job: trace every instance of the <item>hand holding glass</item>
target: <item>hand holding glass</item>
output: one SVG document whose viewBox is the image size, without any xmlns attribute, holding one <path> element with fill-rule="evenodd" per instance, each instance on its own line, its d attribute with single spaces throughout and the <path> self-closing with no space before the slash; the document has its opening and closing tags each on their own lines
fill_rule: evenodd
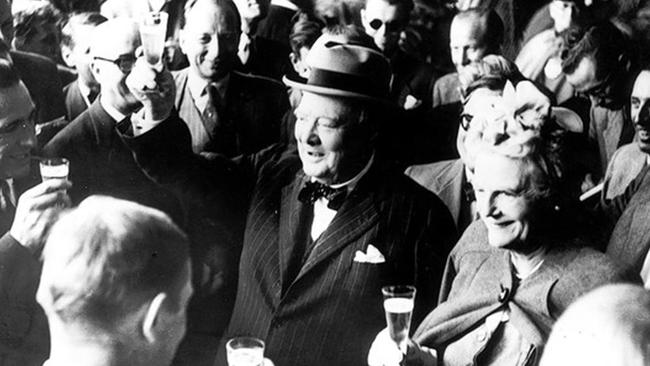
<svg viewBox="0 0 650 366">
<path fill-rule="evenodd" d="M 264 349 L 265 345 L 263 341 L 259 339 L 251 337 L 238 337 L 231 339 L 226 343 L 226 345 L 228 366 L 264 366 Z"/>
<path fill-rule="evenodd" d="M 166 12 L 152 12 L 144 15 L 139 24 L 139 29 L 144 55 L 147 62 L 158 69 L 158 67 L 162 66 L 162 59 L 165 43 L 168 15 Z"/>
<path fill-rule="evenodd" d="M 387 327 L 391 338 L 398 346 L 402 353 L 406 353 L 412 313 L 414 306 L 414 301 L 416 290 L 414 286 L 384 286 L 382 290 Z"/>
</svg>

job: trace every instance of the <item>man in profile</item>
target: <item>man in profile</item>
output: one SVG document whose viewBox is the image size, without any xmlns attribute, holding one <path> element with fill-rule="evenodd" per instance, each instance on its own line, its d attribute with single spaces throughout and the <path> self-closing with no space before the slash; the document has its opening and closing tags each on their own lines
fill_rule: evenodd
<svg viewBox="0 0 650 366">
<path fill-rule="evenodd" d="M 54 226 L 45 246 L 43 268 L 37 298 L 47 315 L 52 336 L 50 359 L 44 364 L 49 366 L 78 364 L 81 359 L 84 365 L 169 365 L 177 347 L 185 332 L 186 308 L 192 293 L 188 239 L 169 217 L 160 211 L 131 202 L 100 196 L 94 196 L 85 200 L 75 209 L 66 215 Z"/>
</svg>

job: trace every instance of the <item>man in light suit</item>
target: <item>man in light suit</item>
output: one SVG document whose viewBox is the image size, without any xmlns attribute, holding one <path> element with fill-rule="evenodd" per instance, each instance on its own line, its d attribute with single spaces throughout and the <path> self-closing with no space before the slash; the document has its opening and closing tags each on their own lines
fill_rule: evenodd
<svg viewBox="0 0 650 366">
<path fill-rule="evenodd" d="M 197 0 L 186 12 L 186 23 L 181 33 L 181 48 L 188 58 L 190 66 L 174 74 L 177 91 L 175 105 L 181 119 L 186 122 L 192 136 L 192 144 L 194 153 L 207 152 L 219 153 L 232 157 L 245 153 L 253 153 L 279 141 L 281 119 L 289 107 L 287 95 L 284 85 L 270 79 L 242 74 L 233 70 L 237 61 L 237 51 L 241 26 L 241 21 L 234 3 L 229 0 Z"/>
<path fill-rule="evenodd" d="M 47 356 L 49 341 L 46 319 L 34 300 L 40 272 L 40 253 L 47 230 L 56 217 L 60 208 L 70 202 L 65 190 L 70 188 L 70 183 L 66 180 L 52 179 L 39 184 L 30 189 L 24 188 L 35 184 L 30 175 L 31 151 L 36 145 L 33 116 L 35 108 L 26 88 L 11 65 L 0 59 L 0 188 L 0 278 L 0 365 L 13 365 L 40 366 Z"/>
<path fill-rule="evenodd" d="M 222 158 L 207 159 L 191 154 L 187 129 L 171 111 L 150 121 L 126 123 L 119 126 L 141 165 L 156 181 L 198 194 L 220 192 L 228 199 L 241 192 L 242 199 L 235 201 L 248 212 L 239 270 L 237 300 L 225 338 L 241 335 L 255 336 L 265 340 L 267 357 L 279 365 L 362 365 L 375 332 L 385 326 L 381 287 L 390 284 L 413 284 L 419 289 L 413 314 L 416 323 L 428 306 L 434 307 L 445 259 L 456 236 L 452 218 L 440 200 L 393 169 L 375 149 L 378 125 L 388 106 L 390 73 L 389 62 L 369 45 L 348 44 L 333 41 L 330 35 L 323 35 L 312 47 L 307 61 L 311 68 L 309 79 L 304 83 L 287 79 L 287 83 L 305 92 L 296 111 L 297 120 L 295 130 L 298 154 L 278 146 L 230 161 Z M 131 79 L 131 90 L 143 90 L 146 83 Z M 218 362 L 224 363 L 223 347 Z M 146 100 L 146 93 L 135 93 Z M 156 121 L 169 116 L 163 123 Z"/>
</svg>

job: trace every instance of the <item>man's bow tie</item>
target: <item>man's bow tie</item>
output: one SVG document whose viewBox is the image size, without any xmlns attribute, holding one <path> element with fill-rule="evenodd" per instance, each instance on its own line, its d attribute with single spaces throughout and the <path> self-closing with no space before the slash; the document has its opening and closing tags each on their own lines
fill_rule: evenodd
<svg viewBox="0 0 650 366">
<path fill-rule="evenodd" d="M 298 198 L 301 202 L 312 204 L 320 198 L 324 198 L 328 200 L 328 208 L 334 210 L 338 210 L 342 205 L 345 200 L 347 193 L 347 187 L 342 187 L 336 189 L 318 182 L 306 182 L 300 192 Z"/>
</svg>

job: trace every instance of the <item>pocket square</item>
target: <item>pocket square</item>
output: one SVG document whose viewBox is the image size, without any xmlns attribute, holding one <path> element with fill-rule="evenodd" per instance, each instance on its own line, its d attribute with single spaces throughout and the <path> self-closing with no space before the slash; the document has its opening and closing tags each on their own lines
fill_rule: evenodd
<svg viewBox="0 0 650 366">
<path fill-rule="evenodd" d="M 385 258 L 381 252 L 375 247 L 373 245 L 369 245 L 367 249 L 367 254 L 359 250 L 355 252 L 354 262 L 365 263 L 377 264 L 385 262 Z"/>
</svg>

